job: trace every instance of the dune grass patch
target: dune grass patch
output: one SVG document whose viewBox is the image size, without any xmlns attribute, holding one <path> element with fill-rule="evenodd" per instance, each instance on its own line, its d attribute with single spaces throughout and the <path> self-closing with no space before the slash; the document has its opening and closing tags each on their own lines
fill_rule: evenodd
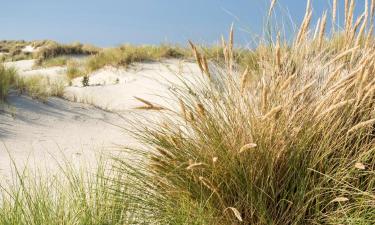
<svg viewBox="0 0 375 225">
<path fill-rule="evenodd" d="M 75 178 L 58 188 L 56 196 L 49 191 L 51 187 L 44 180 L 39 188 L 17 188 L 8 195 L 16 204 L 5 202 L 0 208 L 0 215 L 4 215 L 4 224 L 46 223 L 107 224 L 207 224 L 211 225 L 254 224 L 290 225 L 309 224 L 355 224 L 366 225 L 375 223 L 375 95 L 375 44 L 372 31 L 375 5 L 374 1 L 367 5 L 365 12 L 358 18 L 354 17 L 354 0 L 345 2 L 345 19 L 343 29 L 334 26 L 334 31 L 327 33 L 328 14 L 324 14 L 315 28 L 311 26 L 312 10 L 309 0 L 304 19 L 292 42 L 285 42 L 278 34 L 268 44 L 260 43 L 256 50 L 244 58 L 244 70 L 236 59 L 233 29 L 222 45 L 222 64 L 212 59 L 200 48 L 191 43 L 192 52 L 201 71 L 196 81 L 187 81 L 169 90 L 179 108 L 162 111 L 157 122 L 153 120 L 145 122 L 145 118 L 129 121 L 134 129 L 130 129 L 142 145 L 142 149 L 124 149 L 128 157 L 115 156 L 111 170 L 114 176 L 97 172 L 99 178 L 92 183 L 95 188 L 84 188 L 87 181 Z M 120 49 L 111 49 L 92 57 L 90 69 L 95 70 L 105 65 L 126 66 L 133 62 L 159 58 L 160 54 L 146 48 L 137 53 L 124 52 Z M 337 1 L 333 1 L 332 21 L 336 23 Z M 150 110 L 153 104 L 144 100 Z M 131 216 L 132 221 L 122 218 Z"/>
<path fill-rule="evenodd" d="M 22 94 L 26 94 L 33 98 L 44 102 L 51 96 L 62 97 L 64 93 L 64 89 L 66 84 L 64 80 L 58 79 L 51 80 L 51 78 L 41 75 L 30 75 L 32 76 L 24 77 L 18 76 L 14 84 L 14 88 Z"/>
<path fill-rule="evenodd" d="M 4 65 L 0 64 L 0 101 L 4 101 L 9 91 L 13 84 L 16 77 L 16 70 L 13 68 L 6 68 Z"/>
<path fill-rule="evenodd" d="M 68 58 L 64 56 L 58 56 L 60 57 L 50 58 L 45 60 L 39 63 L 37 67 L 48 67 L 61 66 L 65 66 L 67 64 Z"/>
<path fill-rule="evenodd" d="M 84 63 L 81 63 L 74 60 L 69 60 L 67 63 L 67 76 L 69 80 L 71 80 L 75 78 L 80 77 L 87 75 L 86 69 L 84 65 Z"/>
<path fill-rule="evenodd" d="M 54 58 L 61 58 L 62 56 L 75 55 L 94 55 L 98 53 L 100 49 L 94 46 L 90 45 L 86 45 L 79 43 L 65 44 L 61 44 L 54 42 L 52 42 L 48 44 L 41 47 L 40 49 L 35 55 L 36 60 L 35 64 L 38 66 L 42 65 L 46 61 L 54 60 Z"/>
<path fill-rule="evenodd" d="M 119 159 L 123 173 L 132 174 L 138 184 L 139 191 L 147 194 L 137 200 L 152 213 L 151 221 L 157 224 L 358 224 L 375 224 L 375 143 L 374 134 L 375 124 L 374 111 L 375 81 L 373 76 L 375 65 L 375 50 L 372 30 L 374 11 L 368 9 L 357 19 L 353 19 L 354 1 L 346 1 L 346 17 L 344 30 L 326 34 L 327 14 L 323 15 L 314 36 L 310 29 L 312 9 L 308 4 L 305 18 L 292 43 L 287 43 L 276 37 L 270 45 L 258 47 L 257 56 L 245 71 L 239 71 L 233 56 L 233 31 L 224 47 L 225 65 L 210 63 L 204 53 L 192 43 L 193 52 L 202 71 L 202 79 L 199 84 L 187 83 L 171 90 L 181 108 L 170 113 L 161 114 L 162 122 L 150 122 L 141 127 L 142 122 L 133 122 L 138 138 L 147 148 L 138 153 L 148 160 L 139 162 L 135 168 L 125 159 Z"/>
<path fill-rule="evenodd" d="M 141 46 L 123 45 L 123 46 L 116 48 L 105 49 L 98 54 L 90 58 L 87 63 L 87 66 L 90 71 L 94 71 L 99 69 L 105 66 L 113 66 L 117 67 L 121 66 L 126 67 L 135 62 L 155 61 L 168 58 L 180 58 L 185 57 L 187 53 L 186 49 L 182 48 L 169 46 L 165 45 L 157 46 Z"/>
<path fill-rule="evenodd" d="M 0 200 L 0 224 L 23 225 L 21 224 L 36 225 L 47 224 L 51 225 L 72 224 L 87 224 L 94 225 L 111 224 L 115 225 L 130 224 L 135 224 L 131 206 L 126 198 L 127 188 L 124 186 L 114 186 L 114 181 L 122 178 L 122 176 L 111 173 L 105 169 L 105 164 L 102 160 L 98 165 L 97 169 L 93 171 L 83 167 L 77 168 L 66 162 L 60 165 L 61 169 L 60 173 L 55 176 L 46 177 L 40 175 L 39 171 L 19 170 L 16 167 L 13 181 L 8 183 L 2 180 L 0 187 L 1 191 Z M 110 192 L 115 190 L 119 197 L 115 198 Z"/>
</svg>

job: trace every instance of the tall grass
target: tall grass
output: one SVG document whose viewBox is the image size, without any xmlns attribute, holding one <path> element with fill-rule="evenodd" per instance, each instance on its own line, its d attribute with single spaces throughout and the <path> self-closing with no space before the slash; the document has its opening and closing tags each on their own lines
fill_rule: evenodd
<svg viewBox="0 0 375 225">
<path fill-rule="evenodd" d="M 136 130 L 134 134 L 143 145 L 141 149 L 129 149 L 130 157 L 115 157 L 112 170 L 117 176 L 102 175 L 111 184 L 103 189 L 71 189 L 63 195 L 50 195 L 43 181 L 41 187 L 34 189 L 27 188 L 25 194 L 11 191 L 9 196 L 21 204 L 3 204 L 0 213 L 5 218 L 14 218 L 3 223 L 50 223 L 105 224 L 128 223 L 110 215 L 127 215 L 131 212 L 134 223 L 141 224 L 332 224 L 375 224 L 375 151 L 374 133 L 375 125 L 374 111 L 375 95 L 375 44 L 372 31 L 375 2 L 371 0 L 361 18 L 354 18 L 354 1 L 345 1 L 345 25 L 343 30 L 336 29 L 330 34 L 326 34 L 327 14 L 323 16 L 314 36 L 310 29 L 312 11 L 309 1 L 304 19 L 293 42 L 288 44 L 278 38 L 268 45 L 261 44 L 253 57 L 249 57 L 250 64 L 243 72 L 236 63 L 233 47 L 233 30 L 222 46 L 224 63 L 219 65 L 209 61 L 207 55 L 192 43 L 193 54 L 201 70 L 201 78 L 194 82 L 182 80 L 183 84 L 170 90 L 181 108 L 162 111 L 158 121 L 130 121 Z M 93 198 L 112 206 L 117 203 L 115 208 L 98 208 L 97 201 L 85 201 L 87 192 L 92 196 L 107 196 L 103 198 Z M 110 54 L 103 61 L 117 63 L 122 61 Z M 68 185 L 77 184 L 80 188 L 85 181 L 73 179 Z M 132 206 L 124 210 L 118 206 Z M 144 101 L 151 109 L 152 103 Z"/>
<path fill-rule="evenodd" d="M 127 67 L 132 64 L 138 62 L 146 62 L 159 61 L 165 59 L 193 59 L 194 56 L 189 48 L 183 47 L 163 44 L 159 46 L 143 46 L 125 45 L 115 48 L 104 49 L 96 55 L 88 59 L 86 67 L 88 71 L 94 71 L 104 67 L 104 66 Z M 244 67 L 251 64 L 254 64 L 257 56 L 257 51 L 241 48 L 233 49 L 233 60 L 241 66 Z M 213 61 L 224 63 L 225 58 L 223 46 L 203 46 L 200 48 L 205 54 L 207 58 Z"/>
<path fill-rule="evenodd" d="M 68 59 L 66 56 L 59 56 L 57 57 L 51 58 L 41 61 L 36 64 L 36 67 L 50 67 L 59 66 L 63 66 L 67 65 Z"/>
<path fill-rule="evenodd" d="M 121 66 L 126 67 L 135 62 L 154 61 L 167 58 L 180 58 L 184 57 L 187 53 L 186 49 L 164 45 L 160 46 L 141 46 L 123 45 L 122 47 L 116 48 L 105 49 L 97 55 L 92 57 L 88 61 L 87 66 L 90 71 L 94 71 L 103 67 L 107 65 L 116 66 Z"/>
<path fill-rule="evenodd" d="M 42 177 L 38 171 L 21 171 L 15 168 L 15 177 L 11 183 L 1 182 L 0 211 L 0 224 L 19 225 L 24 224 L 33 225 L 50 224 L 48 225 L 75 224 L 100 225 L 107 224 L 133 224 L 131 205 L 129 204 L 124 196 L 127 191 L 126 187 L 115 186 L 108 178 L 116 180 L 123 177 L 110 172 L 105 169 L 107 165 L 101 160 L 97 169 L 92 172 L 88 169 L 83 168 L 79 169 L 68 163 L 61 164 L 61 170 L 59 175 L 47 177 Z M 110 194 L 110 190 L 115 190 L 119 193 L 123 193 L 122 198 L 117 199 Z"/>
<path fill-rule="evenodd" d="M 20 93 L 24 93 L 35 99 L 45 102 L 51 96 L 62 97 L 64 93 L 65 81 L 60 79 L 56 79 L 52 80 L 48 77 L 41 75 L 34 75 L 26 77 L 17 76 L 16 80 L 14 83 L 14 88 L 20 92 Z"/>
<path fill-rule="evenodd" d="M 74 60 L 69 60 L 67 63 L 67 76 L 69 80 L 71 80 L 75 78 L 87 75 L 86 69 L 84 63 L 81 63 Z"/>
<path fill-rule="evenodd" d="M 293 43 L 288 45 L 278 38 L 274 43 L 258 51 L 255 64 L 243 72 L 238 72 L 233 59 L 233 31 L 224 46 L 225 65 L 217 65 L 207 62 L 207 57 L 192 44 L 193 51 L 204 76 L 199 83 L 187 83 L 172 90 L 172 94 L 181 106 L 180 110 L 162 114 L 162 123 L 150 121 L 141 126 L 142 122 L 134 122 L 137 136 L 146 147 L 138 153 L 145 159 L 134 166 L 125 159 L 119 159 L 119 170 L 133 175 L 134 183 L 139 183 L 137 192 L 146 193 L 138 201 L 146 213 L 152 212 L 150 223 L 167 224 L 375 224 L 375 142 L 374 137 L 375 121 L 374 117 L 375 89 L 374 71 L 375 65 L 375 50 L 372 29 L 374 8 L 369 6 L 360 18 L 353 19 L 354 1 L 347 1 L 345 30 L 330 34 L 325 33 L 328 17 L 324 14 L 318 26 L 316 35 L 312 35 L 310 28 L 312 10 L 309 1 L 305 17 Z"/>
<path fill-rule="evenodd" d="M 16 70 L 13 68 L 6 68 L 4 65 L 0 64 L 0 102 L 5 100 L 6 97 L 15 79 L 16 74 Z"/>
<path fill-rule="evenodd" d="M 80 43 L 74 43 L 65 45 L 56 43 L 54 42 L 49 43 L 49 44 L 42 46 L 40 50 L 36 53 L 35 58 L 37 59 L 35 63 L 39 66 L 44 64 L 44 62 L 52 59 L 53 58 L 69 55 L 94 55 L 98 53 L 100 49 L 94 46 L 88 45 L 84 45 Z"/>
</svg>

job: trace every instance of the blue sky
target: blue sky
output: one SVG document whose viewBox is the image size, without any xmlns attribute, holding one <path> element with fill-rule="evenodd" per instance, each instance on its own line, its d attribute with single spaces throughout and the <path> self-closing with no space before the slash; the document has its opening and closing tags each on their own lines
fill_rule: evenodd
<svg viewBox="0 0 375 225">
<path fill-rule="evenodd" d="M 253 36 L 262 32 L 263 20 L 268 8 L 269 0 L 0 0 L 0 39 L 22 39 L 26 40 L 51 39 L 65 43 L 77 41 L 103 46 L 112 46 L 124 43 L 143 44 L 176 43 L 185 44 L 188 39 L 207 44 L 215 43 L 219 38 L 221 34 L 226 33 L 232 22 L 236 28 L 236 43 L 247 44 Z M 303 17 L 306 2 L 302 0 L 279 0 L 277 22 L 287 24 L 288 33 L 292 31 L 288 17 L 288 13 L 293 19 L 297 25 Z M 329 8 L 331 0 L 313 0 L 315 18 L 322 13 L 323 8 Z M 358 12 L 363 8 L 364 0 L 357 0 Z M 341 6 L 344 1 L 340 0 Z"/>
</svg>

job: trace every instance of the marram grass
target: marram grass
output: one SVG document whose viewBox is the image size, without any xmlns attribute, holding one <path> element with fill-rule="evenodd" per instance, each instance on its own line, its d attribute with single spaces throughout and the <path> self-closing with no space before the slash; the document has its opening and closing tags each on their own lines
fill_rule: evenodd
<svg viewBox="0 0 375 225">
<path fill-rule="evenodd" d="M 333 0 L 332 17 L 325 13 L 315 28 L 311 26 L 312 10 L 309 0 L 305 16 L 293 41 L 288 44 L 278 38 L 268 45 L 261 43 L 254 53 L 246 70 L 240 69 L 236 62 L 233 50 L 234 35 L 232 30 L 227 41 L 223 39 L 221 48 L 224 64 L 211 63 L 203 51 L 191 43 L 193 53 L 202 72 L 202 79 L 193 84 L 187 82 L 171 90 L 179 109 L 164 110 L 169 106 L 160 108 L 162 122 L 149 121 L 145 122 L 131 121 L 136 130 L 134 134 L 143 144 L 143 148 L 126 150 L 133 157 L 115 157 L 111 170 L 116 176 L 97 173 L 111 186 L 103 188 L 78 191 L 79 195 L 104 196 L 110 208 L 98 208 L 91 200 L 88 204 L 83 197 L 73 198 L 63 198 L 63 191 L 57 198 L 46 194 L 19 194 L 10 191 L 10 196 L 23 204 L 4 203 L 0 210 L 1 215 L 14 216 L 14 224 L 27 224 L 26 218 L 34 219 L 41 212 L 46 212 L 35 219 L 60 217 L 76 219 L 61 224 L 125 224 L 252 224 L 295 224 L 375 224 L 375 92 L 375 45 L 373 34 L 374 1 L 366 3 L 366 10 L 359 18 L 354 18 L 355 1 L 345 1 L 345 19 L 343 29 L 336 26 L 338 1 Z M 153 103 L 142 99 L 147 106 L 144 110 L 152 110 Z M 330 23 L 334 25 L 331 33 L 327 33 L 326 25 Z M 86 182 L 79 179 L 72 183 L 80 185 Z M 113 212 L 126 218 L 111 217 Z M 277 2 L 272 0 L 271 12 Z M 104 221 L 96 216 L 103 215 Z M 66 204 L 61 199 L 70 200 Z"/>
<path fill-rule="evenodd" d="M 125 171 L 136 171 L 134 177 L 140 183 L 138 192 L 146 193 L 138 202 L 146 208 L 146 212 L 152 211 L 151 221 L 157 224 L 358 224 L 375 224 L 375 77 L 375 48 L 372 31 L 375 1 L 367 4 L 366 10 L 358 19 L 353 16 L 355 1 L 346 1 L 345 22 L 344 30 L 339 30 L 335 25 L 332 33 L 326 33 L 329 18 L 327 12 L 323 15 L 314 35 L 311 29 L 312 8 L 309 1 L 304 19 L 294 41 L 288 45 L 279 38 L 269 46 L 257 48 L 256 63 L 240 72 L 233 59 L 233 30 L 227 42 L 223 40 L 224 65 L 208 64 L 206 55 L 191 42 L 193 53 L 202 72 L 202 81 L 199 87 L 188 83 L 172 90 L 180 109 L 164 115 L 162 123 L 146 123 L 142 129 L 139 122 L 133 122 L 138 131 L 135 135 L 148 147 L 139 153 L 148 159 L 140 163 L 132 170 L 125 159 L 119 159 L 122 165 L 119 169 Z"/>
</svg>

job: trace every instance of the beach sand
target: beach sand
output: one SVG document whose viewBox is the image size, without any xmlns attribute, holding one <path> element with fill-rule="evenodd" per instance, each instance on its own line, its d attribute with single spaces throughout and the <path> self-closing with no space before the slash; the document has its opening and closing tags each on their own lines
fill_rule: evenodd
<svg viewBox="0 0 375 225">
<path fill-rule="evenodd" d="M 50 97 L 46 103 L 42 103 L 27 96 L 19 95 L 14 91 L 8 98 L 8 106 L 4 106 L 0 115 L 0 174 L 8 178 L 12 176 L 12 168 L 15 164 L 19 169 L 28 168 L 52 173 L 58 171 L 58 163 L 68 162 L 75 165 L 95 166 L 97 160 L 101 154 L 108 155 L 115 154 L 125 146 L 138 146 L 137 142 L 128 132 L 128 122 L 134 117 L 141 117 L 152 118 L 154 112 L 146 112 L 135 108 L 145 105 L 134 97 L 138 97 L 147 100 L 155 104 L 173 108 L 177 107 L 174 101 L 170 101 L 171 97 L 169 90 L 177 85 L 181 85 L 181 78 L 186 82 L 194 82 L 196 76 L 202 76 L 195 64 L 190 62 L 182 62 L 178 60 L 168 60 L 168 61 L 148 63 L 139 63 L 127 69 L 121 69 L 110 67 L 106 67 L 91 74 L 88 87 L 82 87 L 82 78 L 77 78 L 65 89 L 64 98 Z M 29 76 L 38 75 L 47 76 L 51 79 L 64 79 L 66 68 L 62 67 L 56 67 L 33 70 L 33 60 L 25 60 L 6 64 L 12 66 L 19 71 L 20 76 Z"/>
</svg>

